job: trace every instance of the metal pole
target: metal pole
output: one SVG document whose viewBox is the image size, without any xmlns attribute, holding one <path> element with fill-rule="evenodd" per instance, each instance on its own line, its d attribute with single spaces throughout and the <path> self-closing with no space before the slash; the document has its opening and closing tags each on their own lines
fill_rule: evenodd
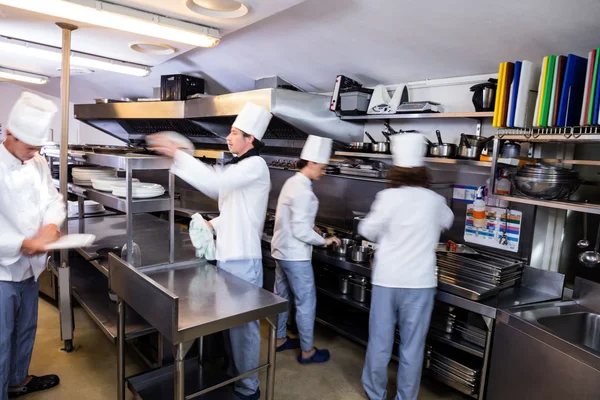
<svg viewBox="0 0 600 400">
<path fill-rule="evenodd" d="M 266 385 L 266 400 L 274 400 L 275 374 L 276 352 L 276 347 L 277 327 L 276 323 L 271 320 L 271 317 L 267 317 L 267 321 L 269 324 L 269 333 L 268 356 L 267 378 Z"/>
<path fill-rule="evenodd" d="M 185 373 L 184 369 L 185 353 L 184 349 L 184 345 L 185 344 L 181 343 L 174 346 L 174 353 L 175 357 L 174 364 L 175 371 L 174 372 L 174 400 L 185 400 L 185 395 L 184 388 L 185 390 L 184 381 Z"/>
<path fill-rule="evenodd" d="M 125 303 L 120 297 L 118 300 L 118 310 L 117 333 L 117 343 L 118 347 L 117 362 L 117 370 L 118 378 L 117 376 L 118 388 L 118 400 L 125 400 Z"/>
<path fill-rule="evenodd" d="M 62 54 L 61 77 L 61 130 L 60 153 L 60 164 L 59 173 L 60 191 L 67 208 L 68 192 L 67 178 L 68 172 L 67 168 L 68 154 L 69 122 L 69 118 L 70 66 L 71 42 L 71 32 L 79 28 L 75 25 L 64 23 L 56 23 L 62 30 Z M 60 250 L 60 256 L 61 260 L 60 267 L 66 269 L 63 271 L 67 278 L 62 280 L 63 286 L 59 288 L 63 294 L 60 298 L 59 308 L 60 312 L 61 338 L 64 342 L 64 346 L 65 351 L 69 352 L 73 351 L 73 314 L 70 295 L 71 290 L 70 283 L 70 274 L 68 268 L 68 250 Z M 68 227 L 66 219 L 62 227 L 62 232 L 67 232 Z"/>
</svg>

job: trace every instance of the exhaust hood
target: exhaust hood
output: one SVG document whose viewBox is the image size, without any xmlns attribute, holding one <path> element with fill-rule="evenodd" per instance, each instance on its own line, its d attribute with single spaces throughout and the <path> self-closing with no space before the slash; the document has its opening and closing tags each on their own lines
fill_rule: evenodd
<svg viewBox="0 0 600 400">
<path fill-rule="evenodd" d="M 74 110 L 75 118 L 127 143 L 134 144 L 143 143 L 146 135 L 166 130 L 178 132 L 190 138 L 193 142 L 206 145 L 217 144 L 225 144 L 225 139 L 235 118 L 247 102 L 252 102 L 264 107 L 274 115 L 263 139 L 268 145 L 284 147 L 301 147 L 308 134 L 334 139 L 341 142 L 362 141 L 363 133 L 362 124 L 339 120 L 337 115 L 329 110 L 329 96 L 313 94 L 285 89 L 269 88 L 182 101 L 124 102 L 75 105 Z"/>
</svg>

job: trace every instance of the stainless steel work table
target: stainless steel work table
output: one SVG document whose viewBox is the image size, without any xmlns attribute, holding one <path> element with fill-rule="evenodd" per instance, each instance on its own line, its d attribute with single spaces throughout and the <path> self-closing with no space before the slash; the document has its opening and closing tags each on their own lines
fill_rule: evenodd
<svg viewBox="0 0 600 400">
<path fill-rule="evenodd" d="M 111 253 L 109 257 L 110 271 L 109 278 L 111 289 L 119 296 L 118 307 L 119 311 L 118 330 L 118 394 L 120 400 L 124 399 L 125 391 L 124 348 L 124 330 L 125 304 L 129 305 L 173 344 L 175 357 L 174 372 L 174 396 L 176 400 L 191 399 L 223 387 L 263 369 L 267 369 L 267 387 L 266 400 L 274 399 L 274 385 L 276 338 L 276 316 L 287 310 L 287 301 L 259 287 L 218 269 L 204 260 L 199 260 L 175 267 L 170 267 L 142 273 Z M 227 379 L 213 386 L 200 388 L 197 392 L 186 395 L 184 380 L 185 373 L 184 366 L 185 357 L 195 339 L 263 318 L 267 320 L 270 325 L 268 362 L 239 376 Z"/>
</svg>

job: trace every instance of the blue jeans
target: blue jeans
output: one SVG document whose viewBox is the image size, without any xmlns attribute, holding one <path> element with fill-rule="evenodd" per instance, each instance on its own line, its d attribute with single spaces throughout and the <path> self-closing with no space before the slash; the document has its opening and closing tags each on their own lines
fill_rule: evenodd
<svg viewBox="0 0 600 400">
<path fill-rule="evenodd" d="M 257 320 L 240 326 L 229 329 L 225 334 L 225 344 L 226 350 L 230 357 L 230 365 L 234 367 L 229 369 L 229 374 L 233 376 L 239 375 L 256 368 L 259 366 L 260 348 L 261 339 L 260 334 L 260 322 Z M 262 258 L 253 260 L 217 261 L 217 267 L 238 277 L 262 288 L 263 284 L 263 277 Z M 256 392 L 259 386 L 258 373 L 255 373 L 235 383 L 235 390 L 244 395 L 250 395 Z"/>
<path fill-rule="evenodd" d="M 275 294 L 287 300 L 289 304 L 290 295 L 293 295 L 296 309 L 296 319 L 302 350 L 307 352 L 313 349 L 314 341 L 314 328 L 316 309 L 316 291 L 313 267 L 310 261 L 288 261 L 276 260 L 276 275 Z M 280 339 L 286 338 L 286 327 L 289 311 L 279 315 L 278 320 L 278 331 L 277 338 Z"/>
<path fill-rule="evenodd" d="M 21 282 L 0 281 L 0 400 L 7 400 L 8 386 L 17 386 L 27 378 L 37 328 L 39 283 L 31 278 Z"/>
<path fill-rule="evenodd" d="M 413 289 L 407 288 L 390 288 L 373 285 L 369 326 L 369 338 L 365 363 L 362 376 L 362 384 L 370 400 L 385 400 L 387 395 L 388 367 L 395 339 L 395 327 L 399 326 L 400 337 L 396 400 L 417 400 L 420 383 L 426 336 L 428 331 L 434 304 L 436 288 Z"/>
</svg>

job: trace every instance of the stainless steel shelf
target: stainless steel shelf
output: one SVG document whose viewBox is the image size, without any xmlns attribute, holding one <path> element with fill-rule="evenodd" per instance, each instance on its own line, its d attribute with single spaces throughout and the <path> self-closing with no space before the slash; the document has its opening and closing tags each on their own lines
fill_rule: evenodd
<svg viewBox="0 0 600 400">
<path fill-rule="evenodd" d="M 518 196 L 490 195 L 494 198 L 511 202 L 533 205 L 550 208 L 566 210 L 570 211 L 583 212 L 591 214 L 600 214 L 600 205 L 596 204 L 583 203 L 560 200 L 542 200 Z"/>
<path fill-rule="evenodd" d="M 343 116 L 339 118 L 342 120 L 356 120 L 358 121 L 371 120 L 407 119 L 429 119 L 462 118 L 472 118 L 476 119 L 487 118 L 493 118 L 494 114 L 493 112 L 456 112 L 452 113 L 409 113 L 387 114 L 362 115 L 352 116 Z"/>
<path fill-rule="evenodd" d="M 171 158 L 159 156 L 140 154 L 126 154 L 122 155 L 102 154 L 86 152 L 81 155 L 82 160 L 89 164 L 91 164 L 125 170 L 129 167 L 133 170 L 166 170 L 170 169 L 172 162 Z"/>
<path fill-rule="evenodd" d="M 600 142 L 600 127 L 596 126 L 589 126 L 587 127 L 565 127 L 543 128 L 539 127 L 529 128 L 500 128 L 497 132 L 497 136 L 502 139 L 508 139 L 516 141 L 541 142 Z"/>
<path fill-rule="evenodd" d="M 159 197 L 147 199 L 134 199 L 130 212 L 135 214 L 138 213 L 145 213 L 163 211 L 169 210 L 171 205 L 169 196 L 166 194 Z M 127 212 L 127 199 L 113 195 L 107 192 L 103 192 L 90 188 L 86 188 L 85 192 L 88 199 L 93 200 L 107 207 L 123 212 Z"/>
<path fill-rule="evenodd" d="M 491 167 L 492 163 L 487 161 L 483 161 L 460 159 L 440 158 L 426 157 L 425 162 L 433 164 L 465 165 L 469 166 L 486 167 Z M 337 156 L 341 156 L 361 158 L 384 159 L 391 159 L 392 155 L 388 154 L 370 153 L 365 153 L 342 151 L 336 151 L 335 154 Z"/>
<path fill-rule="evenodd" d="M 457 349 L 463 351 L 480 358 L 484 358 L 485 352 L 484 348 L 476 345 L 465 340 L 461 338 L 456 334 L 445 334 L 443 335 L 434 333 L 430 330 L 428 335 L 428 339 L 435 341 L 440 342 Z"/>
<path fill-rule="evenodd" d="M 68 192 L 79 196 L 85 196 L 85 192 L 86 188 L 84 187 L 78 186 L 72 183 L 68 183 Z M 60 189 L 60 181 L 57 179 L 53 179 L 53 184 L 55 188 Z"/>
<path fill-rule="evenodd" d="M 345 295 L 343 294 L 322 286 L 317 286 L 316 288 L 318 292 L 322 293 L 336 300 L 343 302 L 352 306 L 357 309 L 367 312 L 369 312 L 370 308 L 367 303 L 362 303 L 357 301 L 353 299 L 351 295 Z"/>
</svg>

